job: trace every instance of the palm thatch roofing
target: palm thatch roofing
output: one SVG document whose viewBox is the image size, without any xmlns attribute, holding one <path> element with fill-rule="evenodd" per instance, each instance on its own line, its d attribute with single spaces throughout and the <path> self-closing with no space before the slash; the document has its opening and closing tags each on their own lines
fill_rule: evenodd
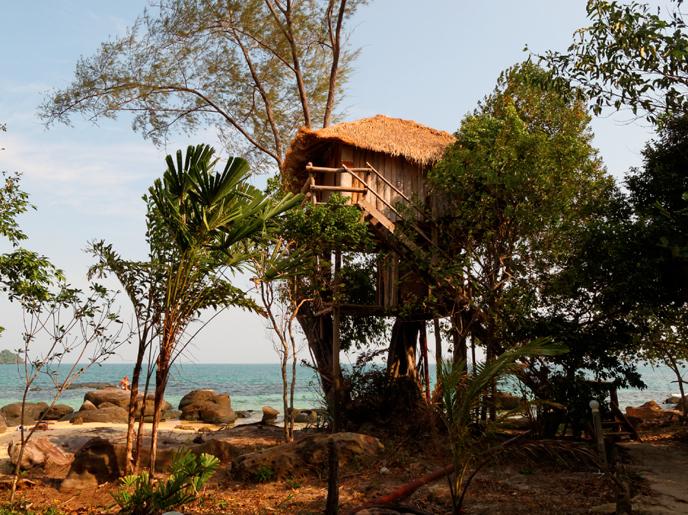
<svg viewBox="0 0 688 515">
<path fill-rule="evenodd" d="M 411 120 L 392 118 L 382 115 L 349 122 L 341 123 L 317 130 L 302 127 L 295 137 L 286 155 L 283 168 L 284 179 L 293 186 L 303 184 L 306 178 L 305 167 L 309 161 L 314 161 L 313 155 L 327 143 L 340 143 L 366 150 L 383 153 L 395 157 L 400 157 L 422 168 L 426 168 L 439 160 L 447 147 L 456 140 L 452 134 L 423 125 Z"/>
</svg>

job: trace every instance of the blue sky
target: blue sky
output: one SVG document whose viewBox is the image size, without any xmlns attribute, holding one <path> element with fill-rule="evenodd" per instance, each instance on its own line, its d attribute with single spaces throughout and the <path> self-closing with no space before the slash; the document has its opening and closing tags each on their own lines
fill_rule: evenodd
<svg viewBox="0 0 688 515">
<path fill-rule="evenodd" d="M 128 119 L 106 120 L 94 125 L 75 117 L 73 127 L 57 126 L 46 129 L 35 114 L 47 91 L 69 84 L 78 57 L 92 54 L 103 40 L 122 33 L 146 5 L 144 1 L 98 2 L 82 0 L 28 0 L 4 3 L 0 27 L 0 64 L 0 120 L 8 124 L 8 133 L 0 135 L 0 169 L 24 172 L 24 185 L 38 209 L 20 219 L 30 237 L 27 246 L 49 256 L 77 284 L 85 284 L 84 274 L 91 261 L 82 251 L 90 239 L 106 239 L 127 257 L 144 257 L 144 207 L 140 198 L 154 178 L 162 174 L 164 155 L 192 143 L 216 141 L 212 130 L 190 137 L 177 136 L 164 148 L 157 148 L 132 131 Z M 493 87 L 500 71 L 525 58 L 524 45 L 536 52 L 567 47 L 574 30 L 585 25 L 585 0 L 492 0 L 484 3 L 459 0 L 374 0 L 353 19 L 351 43 L 362 50 L 342 103 L 350 120 L 379 113 L 414 120 L 440 129 L 455 131 L 462 117 Z M 197 340 L 190 357 L 197 362 L 272 362 L 277 360 L 264 322 L 258 316 L 233 310 L 220 316 Z M 651 133 L 642 124 L 630 123 L 624 114 L 594 120 L 595 142 L 610 172 L 620 179 L 630 166 L 640 165 L 640 149 Z M 0 318 L 8 330 L 0 340 L 0 348 L 14 347 L 21 323 L 16 310 L 0 300 Z M 118 359 L 129 361 L 134 349 L 124 349 Z"/>
</svg>

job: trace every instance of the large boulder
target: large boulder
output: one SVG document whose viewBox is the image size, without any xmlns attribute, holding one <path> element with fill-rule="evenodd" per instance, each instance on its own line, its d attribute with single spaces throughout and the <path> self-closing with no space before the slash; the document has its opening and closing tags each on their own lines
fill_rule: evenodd
<svg viewBox="0 0 688 515">
<path fill-rule="evenodd" d="M 275 422 L 279 414 L 279 411 L 269 406 L 262 406 L 262 414 L 263 412 L 261 423 L 266 424 L 271 424 Z"/>
<path fill-rule="evenodd" d="M 64 452 L 47 438 L 43 437 L 36 437 L 30 439 L 25 446 L 21 459 L 20 468 L 26 470 L 36 467 L 42 467 L 48 470 L 54 470 L 66 467 L 72 462 L 72 456 Z M 8 447 L 8 453 L 12 464 L 16 465 L 19 460 L 20 448 L 19 442 L 11 441 Z"/>
<path fill-rule="evenodd" d="M 21 412 L 22 402 L 16 402 L 3 406 L 0 411 L 4 416 L 8 426 L 16 426 L 21 424 Z M 43 412 L 49 407 L 45 402 L 35 402 L 37 403 L 25 402 L 24 418 L 25 424 L 32 424 L 38 420 Z"/>
<path fill-rule="evenodd" d="M 660 424 L 669 420 L 675 415 L 674 410 L 664 410 L 656 401 L 652 400 L 645 403 L 637 407 L 632 407 L 630 406 L 626 408 L 626 414 L 630 419 L 640 421 L 641 424 L 649 425 Z"/>
<path fill-rule="evenodd" d="M 295 423 L 299 423 L 314 424 L 318 422 L 318 414 L 317 410 L 313 409 L 292 409 L 290 408 L 288 412 L 293 419 Z"/>
<path fill-rule="evenodd" d="M 95 489 L 100 484 L 115 480 L 119 477 L 124 465 L 124 457 L 123 448 L 119 449 L 111 442 L 102 438 L 93 438 L 85 443 L 75 454 L 70 470 L 60 486 L 61 491 L 68 492 L 86 489 Z M 98 411 L 89 411 L 93 413 Z"/>
<path fill-rule="evenodd" d="M 518 409 L 524 406 L 525 402 L 521 397 L 512 394 L 508 392 L 497 391 L 495 397 L 495 403 L 498 410 L 505 410 L 510 411 Z"/>
<path fill-rule="evenodd" d="M 104 403 L 109 403 L 116 406 L 127 409 L 129 405 L 130 395 L 130 391 L 111 387 L 87 392 L 84 397 L 84 401 L 89 401 L 97 407 Z"/>
<path fill-rule="evenodd" d="M 381 442 L 376 438 L 362 434 L 345 432 L 330 435 L 326 434 L 309 435 L 293 443 L 280 445 L 259 451 L 242 455 L 236 458 L 231 471 L 241 478 L 266 481 L 301 476 L 309 472 L 323 472 L 328 463 L 329 443 L 332 439 L 337 447 L 340 465 L 344 466 L 353 459 L 362 460 L 372 458 L 381 452 L 384 448 Z"/>
<path fill-rule="evenodd" d="M 676 405 L 680 402 L 682 398 L 680 394 L 672 394 L 671 396 L 667 398 L 664 402 L 666 404 L 672 404 Z"/>
<path fill-rule="evenodd" d="M 96 405 L 91 402 L 92 401 L 85 400 L 79 409 L 79 412 L 86 411 L 94 410 L 98 409 Z"/>
<path fill-rule="evenodd" d="M 49 408 L 42 413 L 42 415 L 44 420 L 61 420 L 68 415 L 69 415 L 75 411 L 71 406 L 64 404 L 57 404 Z"/>
<path fill-rule="evenodd" d="M 109 406 L 93 410 L 80 411 L 73 416 L 70 421 L 71 423 L 76 424 L 95 422 L 104 423 L 127 423 L 128 419 L 128 411 L 122 407 L 116 406 Z"/>
<path fill-rule="evenodd" d="M 179 404 L 179 410 L 181 410 L 180 420 L 196 420 L 208 423 L 219 424 L 233 423 L 237 417 L 231 407 L 231 401 L 229 395 L 225 393 L 220 394 L 212 390 L 194 390 L 183 397 Z"/>
</svg>

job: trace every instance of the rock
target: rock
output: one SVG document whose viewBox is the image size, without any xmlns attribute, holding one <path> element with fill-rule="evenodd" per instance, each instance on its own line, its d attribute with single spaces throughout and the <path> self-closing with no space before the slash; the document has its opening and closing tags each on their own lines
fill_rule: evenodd
<svg viewBox="0 0 688 515">
<path fill-rule="evenodd" d="M 667 398 L 664 402 L 666 404 L 674 404 L 674 405 L 678 404 L 681 400 L 682 399 L 680 394 L 672 394 L 671 396 Z"/>
<path fill-rule="evenodd" d="M 75 454 L 73 462 L 67 475 L 60 485 L 60 491 L 69 492 L 87 489 L 94 489 L 100 484 L 117 479 L 123 469 L 124 459 L 124 446 L 120 450 L 111 442 L 102 438 L 93 438 L 85 443 Z M 93 413 L 98 411 L 89 411 Z"/>
<path fill-rule="evenodd" d="M 524 405 L 524 401 L 519 397 L 508 392 L 497 391 L 495 397 L 496 406 L 498 410 L 505 410 L 509 411 L 517 409 Z"/>
<path fill-rule="evenodd" d="M 87 400 L 83 402 L 83 403 L 79 410 L 80 412 L 82 411 L 86 411 L 98 409 L 97 406 L 90 401 Z"/>
<path fill-rule="evenodd" d="M 0 415 L 0 434 L 4 433 L 7 429 L 8 426 L 4 416 L 1 412 Z"/>
<path fill-rule="evenodd" d="M 181 412 L 180 420 L 196 420 L 208 423 L 219 424 L 225 424 L 235 422 L 236 416 L 231 407 L 231 401 L 229 395 L 225 393 L 220 394 L 212 390 L 194 390 L 183 397 L 178 405 Z"/>
<path fill-rule="evenodd" d="M 16 426 L 21 424 L 21 401 L 3 406 L 0 410 L 4 417 L 8 426 Z M 42 412 L 48 408 L 48 404 L 44 402 L 30 403 L 28 401 L 25 405 L 24 421 L 26 425 L 35 423 L 37 419 L 39 419 Z"/>
<path fill-rule="evenodd" d="M 26 445 L 21 458 L 20 469 L 27 470 L 36 467 L 44 467 L 46 470 L 63 468 L 69 465 L 72 460 L 72 456 L 64 452 L 47 438 L 43 437 L 36 437 L 30 439 Z M 11 441 L 8 447 L 8 453 L 12 464 L 16 465 L 19 460 L 20 448 L 19 442 Z"/>
<path fill-rule="evenodd" d="M 173 420 L 180 419 L 182 412 L 179 410 L 171 409 L 164 411 L 163 415 L 166 419 L 167 420 Z"/>
<path fill-rule="evenodd" d="M 279 413 L 279 411 L 269 406 L 262 406 L 262 414 L 263 412 L 261 423 L 266 424 L 270 424 L 275 422 Z"/>
<path fill-rule="evenodd" d="M 83 400 L 92 402 L 96 407 L 100 408 L 103 403 L 107 403 L 127 409 L 129 405 L 130 393 L 128 390 L 124 390 L 117 388 L 106 388 L 98 390 L 86 392 Z"/>
<path fill-rule="evenodd" d="M 653 424 L 665 422 L 673 416 L 672 410 L 663 410 L 660 405 L 655 402 L 657 401 L 651 400 L 638 407 L 626 407 L 626 414 L 629 418 L 638 419 L 644 424 Z"/>
<path fill-rule="evenodd" d="M 344 466 L 354 458 L 363 459 L 373 457 L 383 450 L 383 446 L 378 439 L 367 435 L 346 432 L 331 435 L 323 434 L 309 435 L 293 443 L 285 444 L 273 447 L 256 452 L 241 455 L 234 460 L 232 470 L 240 477 L 254 480 L 259 479 L 265 481 L 300 476 L 308 472 L 324 472 L 328 462 L 328 446 L 330 440 L 335 440 L 338 450 L 340 465 Z"/>
<path fill-rule="evenodd" d="M 73 424 L 77 424 L 93 422 L 108 423 L 127 423 L 128 419 L 128 411 L 125 409 L 118 406 L 111 406 L 93 410 L 80 411 L 74 416 L 72 418 L 70 422 Z"/>
<path fill-rule="evenodd" d="M 253 415 L 253 410 L 245 410 L 241 411 L 236 411 L 235 413 L 237 417 L 242 419 L 251 418 Z"/>
<path fill-rule="evenodd" d="M 74 412 L 74 410 L 71 406 L 64 404 L 57 404 L 52 407 L 46 410 L 42 413 L 44 420 L 62 420 L 65 416 Z"/>
<path fill-rule="evenodd" d="M 289 413 L 293 418 L 294 422 L 299 423 L 315 424 L 318 420 L 318 414 L 316 410 L 306 409 L 296 409 L 292 410 L 290 409 Z"/>
<path fill-rule="evenodd" d="M 73 383 L 67 386 L 66 390 L 83 389 L 103 389 L 110 388 L 115 389 L 117 386 L 109 383 L 97 382 L 84 382 L 82 383 Z"/>
</svg>

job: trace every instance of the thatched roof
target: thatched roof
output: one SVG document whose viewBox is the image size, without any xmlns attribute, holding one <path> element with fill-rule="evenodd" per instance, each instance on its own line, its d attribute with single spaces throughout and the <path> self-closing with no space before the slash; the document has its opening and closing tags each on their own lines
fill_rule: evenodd
<svg viewBox="0 0 688 515">
<path fill-rule="evenodd" d="M 313 161 L 313 152 L 325 143 L 337 142 L 368 150 L 402 158 L 424 168 L 433 164 L 441 158 L 446 147 L 456 140 L 452 134 L 425 126 L 413 121 L 387 117 L 383 115 L 376 116 L 355 121 L 342 123 L 316 130 L 305 128 L 299 130 L 286 155 L 283 169 L 285 178 L 291 179 L 302 175 L 305 166 L 309 161 Z"/>
</svg>

